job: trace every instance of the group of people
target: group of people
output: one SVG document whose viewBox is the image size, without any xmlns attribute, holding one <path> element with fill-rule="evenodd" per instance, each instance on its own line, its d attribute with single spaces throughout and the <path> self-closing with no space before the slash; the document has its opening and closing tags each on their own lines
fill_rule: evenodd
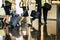
<svg viewBox="0 0 60 40">
<path fill-rule="evenodd" d="M 36 0 L 36 2 L 38 5 L 38 12 L 40 12 L 40 16 L 39 14 L 40 18 L 39 16 L 40 20 L 41 25 L 42 24 L 41 20 L 41 16 L 42 14 L 41 10 L 43 10 L 43 14 L 44 24 L 47 24 L 47 19 L 48 11 L 50 11 L 46 8 L 45 7 L 45 3 L 51 4 L 49 2 L 49 0 L 40 0 L 42 1 Z"/>
<path fill-rule="evenodd" d="M 11 12 L 17 11 L 15 13 L 19 15 L 21 19 L 19 22 L 19 25 L 23 19 L 26 18 L 27 22 L 28 21 L 27 16 L 28 18 L 28 6 L 26 1 L 24 0 L 22 1 L 24 1 L 24 6 L 22 7 L 20 7 L 20 3 L 22 0 L 7 0 L 4 2 L 6 3 L 1 6 L 4 8 L 6 15 L 3 19 L 3 23 L 4 21 L 6 25 L 6 31 L 5 29 L 6 32 L 6 40 L 10 40 L 10 38 L 8 39 L 7 37 L 10 36 L 9 28 L 8 27 L 9 23 L 8 23 L 10 15 L 11 15 Z M 22 34 L 21 32 L 20 36 Z M 29 24 L 28 22 L 26 23 Z M 17 18 L 17 20 L 18 20 L 18 19 Z"/>
<path fill-rule="evenodd" d="M 6 15 L 6 16 L 3 18 L 3 22 L 5 22 L 6 23 L 6 36 L 8 36 L 9 35 L 8 21 L 12 11 L 16 11 L 16 14 L 18 14 L 21 17 L 21 20 L 19 21 L 20 24 L 23 19 L 26 18 L 27 21 L 28 21 L 28 16 L 29 16 L 28 11 L 29 10 L 29 5 L 28 5 L 28 2 L 27 2 L 28 0 L 23 0 L 23 2 L 21 3 L 22 0 L 6 0 L 4 5 L 4 3 L 2 7 L 4 8 Z M 36 12 L 39 12 L 38 19 L 40 19 L 40 23 L 43 23 L 41 22 L 41 10 L 40 10 L 42 8 L 43 9 L 43 18 L 44 18 L 44 24 L 47 24 L 47 13 L 48 13 L 48 10 L 44 6 L 45 1 L 44 0 L 41 0 L 43 2 L 40 4 L 40 1 L 39 0 L 35 0 L 37 5 L 35 7 L 37 9 L 35 10 L 35 14 Z M 30 21 L 28 22 L 27 23 L 30 27 L 32 24 L 30 23 Z M 20 7 L 20 5 L 23 5 Z M 36 18 L 33 18 L 33 20 Z M 47 0 L 48 3 L 48 0 Z M 23 2 L 25 2 L 23 3 Z M 9 2 L 9 3 L 8 3 Z M 7 40 L 8 40 L 8 39 Z"/>
</svg>

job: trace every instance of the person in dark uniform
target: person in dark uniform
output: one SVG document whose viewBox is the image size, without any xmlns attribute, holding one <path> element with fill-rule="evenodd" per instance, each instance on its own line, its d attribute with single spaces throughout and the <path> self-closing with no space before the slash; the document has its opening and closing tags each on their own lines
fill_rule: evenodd
<svg viewBox="0 0 60 40">
<path fill-rule="evenodd" d="M 6 23 L 6 27 L 5 31 L 6 35 L 5 40 L 11 40 L 9 33 L 8 22 L 10 14 L 11 7 L 12 3 L 7 0 L 5 2 L 4 8 L 6 15 L 3 20 L 4 23 Z"/>
<path fill-rule="evenodd" d="M 27 0 L 23 0 L 23 4 L 24 2 L 22 9 L 23 7 L 23 12 L 22 19 L 19 21 L 22 21 L 25 17 L 28 25 L 29 24 L 28 21 L 28 15 L 29 17 L 28 10 L 29 10 L 28 5 L 28 1 Z"/>
<path fill-rule="evenodd" d="M 10 13 L 12 3 L 8 2 L 10 1 L 5 1 L 5 5 L 4 8 L 6 15 L 3 20 L 3 23 L 5 20 L 7 24 L 8 22 L 8 21 Z"/>
<path fill-rule="evenodd" d="M 29 23 L 29 14 L 28 14 L 28 0 L 21 0 L 21 2 L 23 2 L 24 3 L 22 7 L 23 10 L 23 14 L 21 15 L 21 20 L 18 22 L 21 23 L 22 28 L 24 26 L 24 28 L 26 28 L 26 35 L 24 35 L 26 37 L 28 34 L 27 33 L 28 32 L 28 28 L 25 27 L 28 27 L 30 23 Z M 28 26 L 24 26 L 25 24 L 24 25 L 22 24 L 23 22 L 26 22 L 28 24 Z M 23 33 L 22 30 L 21 33 Z M 21 5 L 21 4 L 20 4 Z M 21 6 L 20 6 L 21 7 Z"/>
<path fill-rule="evenodd" d="M 42 4 L 43 14 L 44 24 L 47 24 L 47 15 L 49 10 L 48 9 L 44 7 L 44 3 L 49 3 L 49 1 L 47 0 L 42 0 Z"/>
<path fill-rule="evenodd" d="M 23 11 L 27 13 L 23 13 L 25 14 L 22 16 L 27 17 L 29 16 L 28 13 L 29 8 L 28 5 L 28 0 L 23 0 L 24 4 L 23 7 Z"/>
<path fill-rule="evenodd" d="M 49 3 L 48 0 L 47 0 L 46 1 L 46 2 L 45 1 L 45 0 L 42 0 L 41 0 L 41 4 L 40 6 L 40 1 L 38 0 L 36 0 L 36 2 L 38 5 L 38 10 L 37 8 L 38 12 L 40 12 L 39 19 L 40 17 L 40 23 L 42 23 L 41 20 L 41 10 L 40 10 L 42 7 L 43 11 L 43 14 L 44 24 L 47 24 L 47 17 L 48 9 L 44 7 L 44 2 L 45 4 L 47 2 L 47 3 Z"/>
<path fill-rule="evenodd" d="M 6 23 L 6 35 L 9 35 L 8 28 L 8 22 L 10 14 L 11 7 L 12 3 L 7 0 L 5 2 L 4 8 L 6 15 L 3 20 L 4 23 Z"/>
<path fill-rule="evenodd" d="M 41 4 L 41 0 L 35 0 L 37 5 L 37 12 L 39 12 L 40 14 L 38 16 L 40 17 L 38 17 L 40 25 L 41 23 L 42 25 L 41 20 Z"/>
<path fill-rule="evenodd" d="M 48 11 L 44 6 L 43 9 L 43 14 L 44 24 L 47 24 L 47 15 Z"/>
</svg>

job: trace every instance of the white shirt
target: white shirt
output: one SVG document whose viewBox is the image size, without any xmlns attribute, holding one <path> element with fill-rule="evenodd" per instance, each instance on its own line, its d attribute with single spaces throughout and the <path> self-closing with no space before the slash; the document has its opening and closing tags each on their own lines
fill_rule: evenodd
<svg viewBox="0 0 60 40">
<path fill-rule="evenodd" d="M 19 7 L 19 4 L 21 0 L 16 0 L 16 13 L 20 15 L 20 17 L 23 12 L 23 9 Z"/>
</svg>

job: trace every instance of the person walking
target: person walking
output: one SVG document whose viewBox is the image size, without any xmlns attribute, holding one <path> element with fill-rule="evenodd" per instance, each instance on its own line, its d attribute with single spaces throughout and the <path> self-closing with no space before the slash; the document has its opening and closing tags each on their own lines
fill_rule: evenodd
<svg viewBox="0 0 60 40">
<path fill-rule="evenodd" d="M 49 10 L 46 8 L 45 9 L 44 3 L 49 3 L 49 1 L 47 0 L 42 0 L 42 6 L 43 14 L 44 24 L 47 24 L 47 15 Z"/>
<path fill-rule="evenodd" d="M 49 4 L 49 1 L 47 0 L 41 0 L 41 4 L 40 6 L 40 1 L 38 0 L 36 0 L 36 4 L 38 5 L 38 9 L 37 9 L 39 13 L 40 11 L 39 19 L 40 17 L 40 22 L 42 25 L 41 18 L 41 10 L 40 9 L 44 10 L 43 11 L 43 14 L 44 24 L 47 24 L 47 15 L 49 10 L 46 8 L 45 8 L 44 4 L 47 3 Z"/>
<path fill-rule="evenodd" d="M 39 24 L 43 24 L 41 22 L 41 0 L 35 0 L 37 5 L 37 12 L 39 12 L 39 16 L 38 14 L 39 18 L 38 16 L 39 22 Z"/>
</svg>

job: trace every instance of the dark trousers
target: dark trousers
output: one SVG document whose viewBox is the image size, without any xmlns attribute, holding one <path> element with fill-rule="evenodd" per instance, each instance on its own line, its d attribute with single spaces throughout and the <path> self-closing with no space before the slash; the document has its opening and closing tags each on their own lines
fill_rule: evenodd
<svg viewBox="0 0 60 40">
<path fill-rule="evenodd" d="M 41 0 L 35 0 L 36 2 L 37 5 L 38 3 L 37 10 L 39 13 L 40 13 L 38 19 L 39 19 L 39 23 L 41 23 Z"/>
<path fill-rule="evenodd" d="M 41 7 L 39 2 L 38 4 L 37 8 L 38 6 L 37 12 L 39 12 L 39 16 L 38 14 L 39 18 L 38 16 L 39 22 L 40 24 L 41 22 Z"/>
<path fill-rule="evenodd" d="M 41 8 L 43 9 L 43 17 L 45 23 L 47 21 L 47 17 L 48 11 L 45 7 Z"/>
</svg>

